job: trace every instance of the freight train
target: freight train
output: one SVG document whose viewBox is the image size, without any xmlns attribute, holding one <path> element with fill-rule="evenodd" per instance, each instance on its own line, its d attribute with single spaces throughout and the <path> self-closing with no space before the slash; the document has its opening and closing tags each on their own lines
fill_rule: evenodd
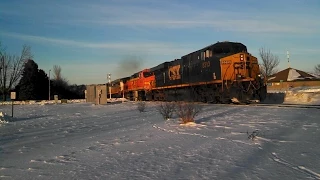
<svg viewBox="0 0 320 180">
<path fill-rule="evenodd" d="M 247 103 L 260 101 L 265 99 L 267 91 L 263 78 L 261 75 L 257 58 L 249 53 L 244 43 L 224 41 L 215 43 L 203 48 L 185 55 L 180 58 L 170 61 L 164 62 L 156 66 L 136 73 L 131 76 L 118 79 L 110 83 L 112 97 L 124 97 L 130 100 L 157 101 L 191 101 L 213 103 Z"/>
</svg>

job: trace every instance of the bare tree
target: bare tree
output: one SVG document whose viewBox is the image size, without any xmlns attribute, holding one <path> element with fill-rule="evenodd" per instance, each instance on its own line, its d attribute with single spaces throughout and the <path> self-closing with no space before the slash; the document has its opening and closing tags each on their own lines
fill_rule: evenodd
<svg viewBox="0 0 320 180">
<path fill-rule="evenodd" d="M 176 104 L 171 102 L 164 102 L 163 104 L 162 102 L 158 108 L 159 113 L 160 113 L 165 120 L 167 120 L 171 118 L 172 118 L 174 111 L 175 113 L 175 108 Z"/>
<path fill-rule="evenodd" d="M 54 79 L 53 81 L 55 85 L 66 88 L 69 86 L 68 82 L 69 84 L 68 80 L 63 77 L 61 72 L 62 70 L 60 66 L 58 65 L 54 65 L 53 68 L 53 73 Z"/>
<path fill-rule="evenodd" d="M 314 69 L 315 73 L 319 75 L 320 75 L 320 64 L 319 64 L 315 66 Z"/>
<path fill-rule="evenodd" d="M 29 59 L 32 59 L 33 57 L 31 53 L 31 47 L 29 46 L 24 45 L 23 47 L 20 55 L 10 55 L 2 51 L 0 55 L 1 55 L 0 62 L 0 89 L 2 93 L 4 102 L 6 100 L 6 96 L 11 89 L 17 84 L 22 74 L 23 69 L 25 61 Z"/>
<path fill-rule="evenodd" d="M 54 65 L 53 67 L 54 79 L 58 81 L 61 80 L 62 80 L 61 71 L 61 67 L 57 65 Z"/>
<path fill-rule="evenodd" d="M 262 62 L 261 66 L 260 64 L 260 69 L 262 74 L 265 78 L 266 79 L 273 74 L 277 72 L 277 71 L 276 67 L 278 66 L 280 61 L 279 60 L 278 56 L 275 55 L 270 52 L 270 50 L 266 50 L 265 48 L 260 48 L 259 50 L 259 54 L 261 58 Z"/>
<path fill-rule="evenodd" d="M 0 57 L 2 57 L 5 51 L 5 50 L 2 46 L 1 40 L 0 42 Z"/>
<path fill-rule="evenodd" d="M 183 124 L 190 122 L 194 122 L 194 118 L 200 113 L 202 109 L 201 106 L 198 105 L 193 102 L 185 103 L 187 102 L 177 102 L 176 109 L 176 113 L 177 115 L 180 119 Z"/>
</svg>

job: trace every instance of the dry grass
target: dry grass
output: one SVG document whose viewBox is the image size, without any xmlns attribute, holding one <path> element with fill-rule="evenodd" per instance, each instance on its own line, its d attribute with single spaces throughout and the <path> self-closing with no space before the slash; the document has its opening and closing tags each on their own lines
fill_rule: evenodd
<svg viewBox="0 0 320 180">
<path fill-rule="evenodd" d="M 146 103 L 142 101 L 140 101 L 139 103 L 138 101 L 137 108 L 139 112 L 144 112 L 146 107 Z"/>
<path fill-rule="evenodd" d="M 175 103 L 171 102 L 164 102 L 163 104 L 162 102 L 158 108 L 159 113 L 160 113 L 165 120 L 167 120 L 171 118 L 172 118 L 173 115 L 175 111 L 176 105 Z"/>
<path fill-rule="evenodd" d="M 190 122 L 194 122 L 194 117 L 200 113 L 202 109 L 201 106 L 198 105 L 192 102 L 179 102 L 177 103 L 176 104 L 176 113 L 180 119 L 183 124 Z"/>
</svg>

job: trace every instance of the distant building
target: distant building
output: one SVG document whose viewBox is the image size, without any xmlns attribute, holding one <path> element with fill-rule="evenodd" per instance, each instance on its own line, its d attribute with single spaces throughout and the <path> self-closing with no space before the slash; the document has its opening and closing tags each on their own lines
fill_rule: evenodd
<svg viewBox="0 0 320 180">
<path fill-rule="evenodd" d="M 288 68 L 268 77 L 268 90 L 280 89 L 284 90 L 296 87 L 307 86 L 320 86 L 320 78 L 300 70 L 292 68 Z"/>
<path fill-rule="evenodd" d="M 105 84 L 91 84 L 93 85 L 88 85 L 86 86 L 86 90 L 85 97 L 87 102 L 90 102 L 96 104 L 106 104 L 107 102 L 108 97 L 107 96 L 107 85 Z"/>
</svg>

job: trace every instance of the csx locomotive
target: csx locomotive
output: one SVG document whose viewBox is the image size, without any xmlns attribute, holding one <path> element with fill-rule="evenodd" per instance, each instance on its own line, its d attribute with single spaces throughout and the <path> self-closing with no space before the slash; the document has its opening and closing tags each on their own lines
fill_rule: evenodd
<svg viewBox="0 0 320 180">
<path fill-rule="evenodd" d="M 228 103 L 232 102 L 239 103 L 246 103 L 265 99 L 267 93 L 265 84 L 261 76 L 257 58 L 247 52 L 247 48 L 244 44 L 237 42 L 226 42 L 218 42 L 183 56 L 181 58 L 159 64 L 155 67 L 138 72 L 129 77 L 118 79 L 112 82 L 111 92 L 113 97 L 124 97 L 130 100 L 165 101 L 191 101 L 215 103 Z"/>
</svg>

